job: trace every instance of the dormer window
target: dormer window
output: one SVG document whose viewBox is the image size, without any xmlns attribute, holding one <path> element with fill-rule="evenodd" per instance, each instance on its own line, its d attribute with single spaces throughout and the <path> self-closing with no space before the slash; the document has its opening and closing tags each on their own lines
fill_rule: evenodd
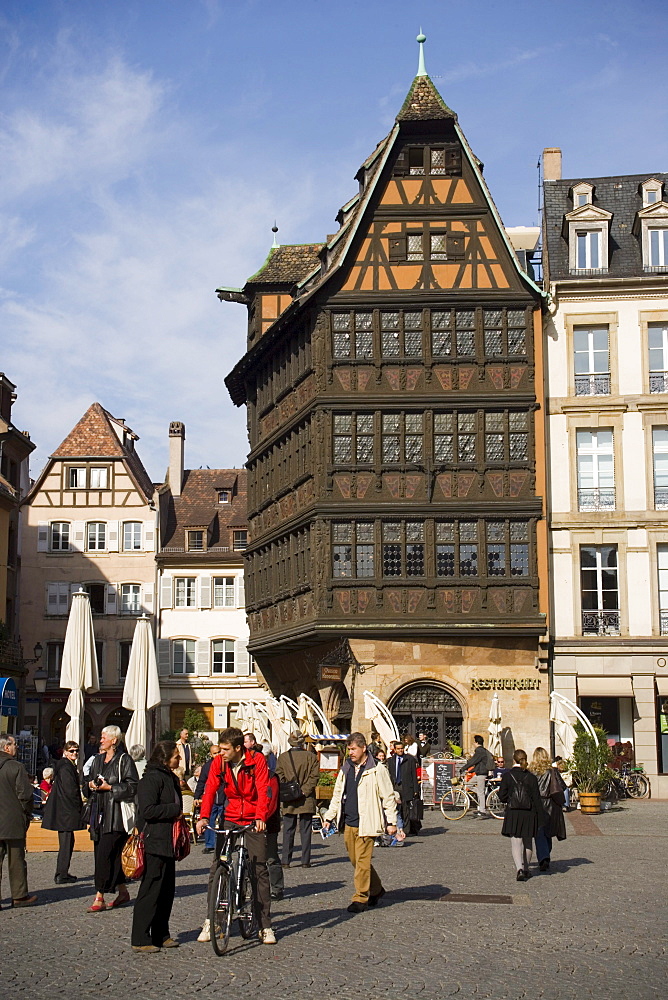
<svg viewBox="0 0 668 1000">
<path fill-rule="evenodd" d="M 586 182 L 583 182 L 573 187 L 573 207 L 578 208 L 592 204 L 594 187 Z"/>
<path fill-rule="evenodd" d="M 642 184 L 643 206 L 636 214 L 633 226 L 634 235 L 640 238 L 642 253 L 643 267 L 646 272 L 657 272 L 664 273 L 668 271 L 668 204 L 662 200 L 663 189 L 662 182 L 651 178 Z"/>
<path fill-rule="evenodd" d="M 662 199 L 662 182 L 656 179 L 649 179 L 642 184 L 643 208 L 661 201 Z"/>
<path fill-rule="evenodd" d="M 226 504 L 231 502 L 231 491 L 227 489 L 218 490 L 218 504 Z"/>
<path fill-rule="evenodd" d="M 652 268 L 668 268 L 668 228 L 654 228 L 648 227 L 648 266 Z"/>
<path fill-rule="evenodd" d="M 602 232 L 598 230 L 584 231 L 576 232 L 577 245 L 576 252 L 576 269 L 599 269 L 601 266 L 601 242 Z"/>
<path fill-rule="evenodd" d="M 204 530 L 192 530 L 188 531 L 188 551 L 203 551 L 205 547 L 204 542 Z"/>
<path fill-rule="evenodd" d="M 569 244 L 569 272 L 576 275 L 598 274 L 608 272 L 608 237 L 612 214 L 599 206 L 593 204 L 594 185 L 582 182 L 572 188 L 573 210 L 565 215 L 563 233 Z"/>
</svg>

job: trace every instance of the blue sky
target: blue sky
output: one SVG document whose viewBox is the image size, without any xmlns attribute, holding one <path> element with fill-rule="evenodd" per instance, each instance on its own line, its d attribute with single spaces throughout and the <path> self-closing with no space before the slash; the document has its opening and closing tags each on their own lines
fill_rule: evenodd
<svg viewBox="0 0 668 1000">
<path fill-rule="evenodd" d="M 383 0 L 272 0 L 4 0 L 0 6 L 0 78 L 3 90 L 0 135 L 0 367 L 19 387 L 14 419 L 36 441 L 33 476 L 91 402 L 98 400 L 140 434 L 139 450 L 152 477 L 161 479 L 167 463 L 167 424 L 176 418 L 187 423 L 187 466 L 240 466 L 246 455 L 245 414 L 230 403 L 222 379 L 245 349 L 244 308 L 218 302 L 213 290 L 220 284 L 239 285 L 260 266 L 268 250 L 276 218 L 281 243 L 313 242 L 336 230 L 336 210 L 354 193 L 356 168 L 390 128 L 417 69 L 416 31 L 425 30 L 427 69 L 479 156 L 505 225 L 538 224 L 536 161 L 545 145 L 562 146 L 565 177 L 668 171 L 665 4 L 650 0 L 541 3 L 509 0 L 472 3 Z"/>
</svg>

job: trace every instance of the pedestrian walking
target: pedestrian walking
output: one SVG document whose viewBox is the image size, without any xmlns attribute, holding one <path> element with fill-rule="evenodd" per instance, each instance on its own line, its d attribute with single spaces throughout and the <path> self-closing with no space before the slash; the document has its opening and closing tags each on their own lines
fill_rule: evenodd
<svg viewBox="0 0 668 1000">
<path fill-rule="evenodd" d="M 138 777 L 134 762 L 125 749 L 120 728 L 108 725 L 102 731 L 100 741 L 100 753 L 95 757 L 91 768 L 88 789 L 91 800 L 89 828 L 94 844 L 96 897 L 88 912 L 99 912 L 109 908 L 116 908 L 129 903 L 130 898 L 121 864 L 121 853 L 128 836 L 124 821 L 121 802 L 134 803 L 137 789 Z M 107 906 L 104 895 L 117 890 L 117 897 Z"/>
<path fill-rule="evenodd" d="M 408 835 L 416 835 L 420 833 L 423 809 L 420 797 L 420 787 L 417 769 L 417 761 L 416 757 L 407 753 L 402 743 L 395 743 L 395 752 L 387 764 L 394 790 L 400 794 L 403 828 Z"/>
<path fill-rule="evenodd" d="M 368 752 L 364 736 L 360 733 L 353 733 L 347 738 L 348 756 L 337 776 L 330 806 L 325 815 L 324 829 L 328 830 L 335 819 L 339 830 L 344 829 L 344 840 L 349 858 L 354 868 L 354 892 L 347 912 L 359 913 L 376 906 L 385 893 L 380 879 L 372 864 L 374 840 L 387 832 L 392 835 L 396 833 L 397 806 L 390 776 L 386 767 L 378 764 Z"/>
<path fill-rule="evenodd" d="M 0 900 L 2 871 L 5 858 L 7 859 L 12 905 L 16 907 L 32 905 L 37 901 L 37 896 L 29 894 L 27 876 L 27 867 L 25 859 L 26 836 L 33 810 L 33 788 L 23 765 L 16 758 L 17 746 L 14 736 L 3 733 L 0 737 Z"/>
<path fill-rule="evenodd" d="M 59 846 L 54 880 L 56 884 L 67 884 L 76 882 L 77 878 L 69 872 L 75 839 L 75 831 L 85 829 L 85 824 L 82 820 L 82 799 L 80 778 L 77 765 L 79 746 L 75 741 L 68 741 L 65 745 L 62 759 L 56 763 L 52 790 L 44 807 L 42 828 L 58 832 Z"/>
<path fill-rule="evenodd" d="M 476 748 L 473 754 L 460 769 L 460 775 L 472 767 L 474 771 L 478 805 L 477 819 L 488 819 L 489 815 L 486 808 L 486 796 L 485 792 L 487 776 L 494 769 L 495 763 L 494 758 L 490 751 L 485 748 L 483 737 L 475 734 L 474 739 Z"/>
<path fill-rule="evenodd" d="M 170 936 L 169 924 L 175 893 L 175 864 L 172 833 L 174 822 L 184 814 L 179 781 L 174 773 L 181 760 L 175 741 L 161 741 L 156 744 L 138 786 L 138 804 L 137 829 L 144 834 L 145 856 L 145 867 L 134 908 L 131 940 L 132 950 L 142 953 L 155 953 L 164 948 L 178 947 L 178 941 Z"/>
<path fill-rule="evenodd" d="M 528 762 L 526 752 L 518 748 L 513 755 L 514 766 L 503 774 L 498 792 L 500 800 L 506 804 L 502 830 L 502 835 L 511 839 L 511 848 L 517 874 L 517 881 L 523 881 L 531 877 L 529 867 L 532 857 L 533 840 L 539 827 L 543 824 L 543 812 L 537 779 L 528 769 Z"/>
<path fill-rule="evenodd" d="M 540 871 L 548 871 L 550 864 L 553 839 L 566 840 L 566 829 L 563 811 L 565 800 L 566 784 L 557 767 L 552 765 L 550 758 L 545 748 L 537 747 L 534 751 L 529 770 L 537 777 L 545 821 L 538 829 L 535 836 L 536 853 Z"/>
<path fill-rule="evenodd" d="M 279 755 L 276 768 L 276 775 L 280 784 L 286 785 L 291 782 L 297 782 L 301 794 L 291 800 L 282 802 L 283 826 L 282 867 L 289 868 L 292 858 L 297 825 L 299 822 L 302 867 L 311 867 L 311 845 L 312 821 L 316 810 L 315 789 L 318 783 L 320 771 L 318 757 L 304 748 L 304 737 L 298 730 L 290 735 L 288 740 L 290 749 Z"/>
</svg>

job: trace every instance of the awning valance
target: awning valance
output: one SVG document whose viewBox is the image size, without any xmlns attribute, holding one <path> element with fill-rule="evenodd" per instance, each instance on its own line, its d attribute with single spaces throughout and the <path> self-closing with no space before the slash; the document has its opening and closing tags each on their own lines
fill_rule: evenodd
<svg viewBox="0 0 668 1000">
<path fill-rule="evenodd" d="M 578 688 L 578 696 L 583 697 L 633 697 L 632 681 L 630 677 L 609 676 L 605 677 L 589 677 L 578 676 L 577 682 Z"/>
</svg>

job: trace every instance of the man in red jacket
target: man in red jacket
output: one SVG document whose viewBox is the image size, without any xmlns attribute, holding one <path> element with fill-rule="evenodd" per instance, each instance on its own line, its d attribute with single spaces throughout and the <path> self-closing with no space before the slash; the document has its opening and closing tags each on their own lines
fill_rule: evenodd
<svg viewBox="0 0 668 1000">
<path fill-rule="evenodd" d="M 275 790 L 271 786 L 267 765 L 262 754 L 253 754 L 245 750 L 243 733 L 238 728 L 228 728 L 220 733 L 220 752 L 211 765 L 204 792 L 197 831 L 200 835 L 208 825 L 218 789 L 222 786 L 226 799 L 224 829 L 243 829 L 254 823 L 254 829 L 246 832 L 245 842 L 251 862 L 251 874 L 258 903 L 261 942 L 268 944 L 277 943 L 270 921 L 270 885 L 266 862 L 266 822 L 277 806 Z M 207 918 L 197 941 L 210 941 L 210 926 Z M 210 888 L 217 865 L 217 857 L 210 870 L 209 883 Z"/>
</svg>

